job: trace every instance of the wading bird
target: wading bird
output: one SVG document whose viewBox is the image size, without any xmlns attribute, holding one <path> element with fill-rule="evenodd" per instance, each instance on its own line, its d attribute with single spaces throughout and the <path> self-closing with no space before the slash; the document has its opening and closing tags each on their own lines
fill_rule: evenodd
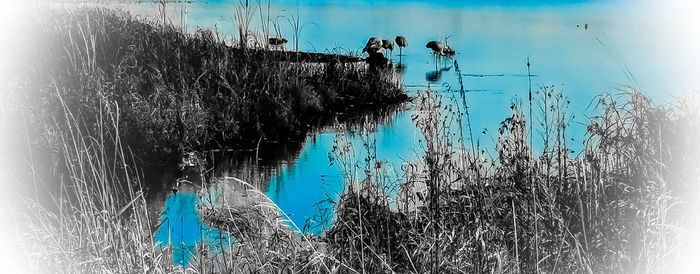
<svg viewBox="0 0 700 274">
<path fill-rule="evenodd" d="M 376 37 L 371 37 L 366 44 L 362 52 L 366 52 L 370 54 L 371 56 L 372 52 L 379 52 L 382 48 L 382 40 L 381 40 Z"/>
<path fill-rule="evenodd" d="M 437 61 L 438 57 L 443 55 L 444 47 L 445 46 L 441 43 L 443 42 L 435 41 L 431 41 L 426 44 L 426 48 L 430 48 L 435 57 L 436 67 L 437 65 Z"/>
<path fill-rule="evenodd" d="M 283 38 L 269 38 L 268 41 L 270 45 L 284 49 L 285 46 L 288 41 L 287 39 Z"/>
<path fill-rule="evenodd" d="M 397 46 L 399 47 L 400 51 L 400 57 L 402 54 L 402 49 L 403 47 L 407 47 L 407 41 L 405 37 L 403 36 L 396 36 L 395 41 Z"/>
<path fill-rule="evenodd" d="M 392 40 L 382 40 L 382 48 L 389 50 L 390 50 L 392 55 L 393 55 L 394 43 Z"/>
<path fill-rule="evenodd" d="M 430 48 L 431 49 L 433 54 L 437 55 L 441 55 L 443 54 L 444 46 L 442 42 L 436 41 L 431 41 L 426 44 L 426 48 Z"/>
<path fill-rule="evenodd" d="M 371 37 L 366 44 L 365 49 L 364 47 L 363 52 L 368 52 L 369 56 L 366 61 L 370 66 L 370 68 L 380 67 L 384 67 L 388 60 L 381 51 L 383 47 L 383 41 L 375 37 Z"/>
</svg>

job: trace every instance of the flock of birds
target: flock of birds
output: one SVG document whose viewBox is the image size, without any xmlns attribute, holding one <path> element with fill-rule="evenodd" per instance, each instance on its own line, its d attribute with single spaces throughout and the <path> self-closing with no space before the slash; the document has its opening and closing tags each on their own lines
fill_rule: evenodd
<svg viewBox="0 0 700 274">
<path fill-rule="evenodd" d="M 389 61 L 385 57 L 383 51 L 388 50 L 392 56 L 395 45 L 399 47 L 401 57 L 402 53 L 402 49 L 408 46 L 406 37 L 402 36 L 396 36 L 394 40 L 380 39 L 376 37 L 370 37 L 365 46 L 362 52 L 366 52 L 370 55 L 366 60 L 371 63 L 380 62 L 378 63 Z M 450 46 L 446 44 L 446 38 L 445 43 L 438 41 L 431 41 L 426 44 L 426 48 L 432 49 L 431 50 L 436 59 L 440 57 L 447 57 L 451 59 L 456 53 Z M 269 45 L 276 47 L 283 47 L 288 41 L 284 38 L 269 38 Z"/>
<path fill-rule="evenodd" d="M 407 39 L 403 36 L 396 36 L 395 40 L 383 40 L 376 37 L 370 37 L 365 46 L 362 52 L 367 52 L 369 56 L 366 60 L 370 63 L 378 63 L 383 64 L 387 61 L 382 50 L 389 50 L 393 56 L 394 45 L 398 45 L 401 54 L 403 48 L 408 46 Z M 426 48 L 432 49 L 431 50 L 436 59 L 440 57 L 447 57 L 451 59 L 456 53 L 455 50 L 445 43 L 438 41 L 431 41 L 426 44 Z"/>
<path fill-rule="evenodd" d="M 362 52 L 367 52 L 371 57 L 379 54 L 383 57 L 382 49 L 389 50 L 393 53 L 394 45 L 394 41 L 390 40 L 382 40 L 376 37 L 371 37 L 366 44 Z M 396 45 L 398 45 L 400 49 L 407 46 L 405 37 L 401 36 L 397 36 L 395 40 L 396 40 Z"/>
</svg>

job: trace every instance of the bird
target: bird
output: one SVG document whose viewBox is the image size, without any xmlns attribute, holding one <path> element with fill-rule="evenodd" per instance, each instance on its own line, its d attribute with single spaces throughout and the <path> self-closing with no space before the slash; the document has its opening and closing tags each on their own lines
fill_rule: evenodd
<svg viewBox="0 0 700 274">
<path fill-rule="evenodd" d="M 391 40 L 382 40 L 382 48 L 392 51 L 391 52 L 393 55 L 394 44 L 395 43 Z"/>
<path fill-rule="evenodd" d="M 371 54 L 371 52 L 379 52 L 382 48 L 382 40 L 381 40 L 376 37 L 371 37 L 366 44 L 362 52 L 366 52 Z"/>
<path fill-rule="evenodd" d="M 400 50 L 400 55 L 403 53 L 401 52 L 403 47 L 407 47 L 407 41 L 405 37 L 403 36 L 396 36 L 395 40 L 396 44 L 399 48 Z"/>
<path fill-rule="evenodd" d="M 443 54 L 444 46 L 442 42 L 436 41 L 431 41 L 426 44 L 426 48 L 429 48 L 434 52 L 432 53 L 437 55 L 437 54 L 441 55 Z"/>
<path fill-rule="evenodd" d="M 284 48 L 284 46 L 288 41 L 287 39 L 283 38 L 274 38 L 274 37 L 268 39 L 269 44 L 273 46 L 279 46 L 280 48 Z"/>
<path fill-rule="evenodd" d="M 366 52 L 368 52 L 369 56 L 366 60 L 367 63 L 370 64 L 370 67 L 379 67 L 381 68 L 385 66 L 388 61 L 388 60 L 380 50 L 374 51 L 375 50 L 370 50 Z"/>
<path fill-rule="evenodd" d="M 437 60 L 438 56 L 442 56 L 443 55 L 444 47 L 443 43 L 438 41 L 431 41 L 426 44 L 426 48 L 430 48 L 435 57 L 436 65 L 437 67 Z"/>
</svg>

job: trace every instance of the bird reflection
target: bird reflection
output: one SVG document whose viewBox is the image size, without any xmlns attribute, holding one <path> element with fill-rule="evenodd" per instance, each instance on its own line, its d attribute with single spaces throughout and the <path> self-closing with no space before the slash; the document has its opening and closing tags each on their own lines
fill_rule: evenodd
<svg viewBox="0 0 700 274">
<path fill-rule="evenodd" d="M 431 83 L 437 83 L 441 81 L 443 72 L 446 72 L 451 70 L 452 66 L 448 66 L 450 67 L 444 67 L 434 71 L 430 71 L 426 72 L 425 77 L 426 81 L 430 82 Z"/>
<path fill-rule="evenodd" d="M 395 65 L 395 69 L 398 73 L 403 74 L 405 72 L 406 68 L 406 64 L 399 62 L 399 63 Z"/>
</svg>

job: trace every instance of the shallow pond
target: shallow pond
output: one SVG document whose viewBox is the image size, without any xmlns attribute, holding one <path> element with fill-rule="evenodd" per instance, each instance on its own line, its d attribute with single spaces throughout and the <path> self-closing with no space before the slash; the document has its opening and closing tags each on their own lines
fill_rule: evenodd
<svg viewBox="0 0 700 274">
<path fill-rule="evenodd" d="M 697 37 L 698 20 L 689 20 L 691 12 L 670 4 L 591 1 L 577 1 L 554 5 L 542 5 L 533 0 L 511 6 L 507 0 L 486 5 L 475 2 L 447 1 L 440 4 L 424 4 L 408 1 L 376 4 L 372 1 L 354 1 L 350 4 L 333 1 L 313 1 L 307 4 L 287 3 L 272 3 L 269 13 L 289 42 L 287 48 L 294 49 L 294 32 L 288 19 L 299 18 L 303 27 L 299 35 L 299 50 L 323 52 L 359 52 L 371 35 L 393 40 L 396 35 L 407 36 L 408 44 L 400 56 L 398 48 L 391 53 L 393 62 L 402 66 L 402 81 L 410 97 L 429 88 L 443 97 L 447 105 L 458 101 L 461 77 L 466 92 L 474 141 L 492 153 L 500 122 L 511 114 L 511 103 L 527 105 L 529 88 L 536 93 L 540 87 L 552 85 L 571 102 L 568 109 L 572 119 L 568 133 L 574 153 L 578 153 L 585 133 L 586 116 L 596 113 L 590 104 L 600 92 L 618 92 L 622 86 L 636 87 L 658 103 L 669 102 L 674 95 L 698 90 L 700 78 L 692 74 L 700 70 L 700 41 Z M 403 163 L 420 158 L 422 137 L 413 120 L 416 106 L 410 103 L 380 114 L 358 115 L 359 120 L 372 120 L 373 127 L 369 132 L 348 130 L 354 127 L 341 120 L 310 133 L 302 143 L 278 143 L 262 142 L 258 150 L 217 153 L 215 175 L 240 177 L 255 183 L 301 228 L 306 226 L 308 232 L 320 233 L 333 223 L 329 203 L 318 203 L 327 200 L 336 200 L 343 189 L 342 165 L 333 161 L 333 148 L 339 137 L 351 143 L 356 153 L 353 162 L 361 167 L 368 141 L 376 151 L 376 156 L 387 165 L 387 181 L 400 182 Z M 177 238 L 183 247 L 207 241 L 212 244 L 220 239 L 193 215 L 197 202 L 185 188 L 176 196 L 170 191 L 177 173 L 172 170 L 150 184 L 150 201 L 155 209 L 165 208 L 167 218 L 181 221 L 160 228 L 155 237 L 164 242 Z M 190 31 L 196 28 L 214 28 L 231 40 L 238 32 L 234 17 L 236 2 L 189 4 L 184 18 L 184 4 L 169 4 L 167 13 L 170 21 L 184 23 Z M 444 37 L 457 53 L 454 59 L 436 62 L 424 44 Z M 129 9 L 152 16 L 157 6 L 141 5 Z M 257 14 L 251 21 L 252 31 L 260 31 L 260 18 Z M 189 236 L 202 231 L 211 232 L 212 237 Z M 186 264 L 186 256 L 173 259 L 175 263 Z M 531 72 L 526 65 L 529 57 Z"/>
</svg>

